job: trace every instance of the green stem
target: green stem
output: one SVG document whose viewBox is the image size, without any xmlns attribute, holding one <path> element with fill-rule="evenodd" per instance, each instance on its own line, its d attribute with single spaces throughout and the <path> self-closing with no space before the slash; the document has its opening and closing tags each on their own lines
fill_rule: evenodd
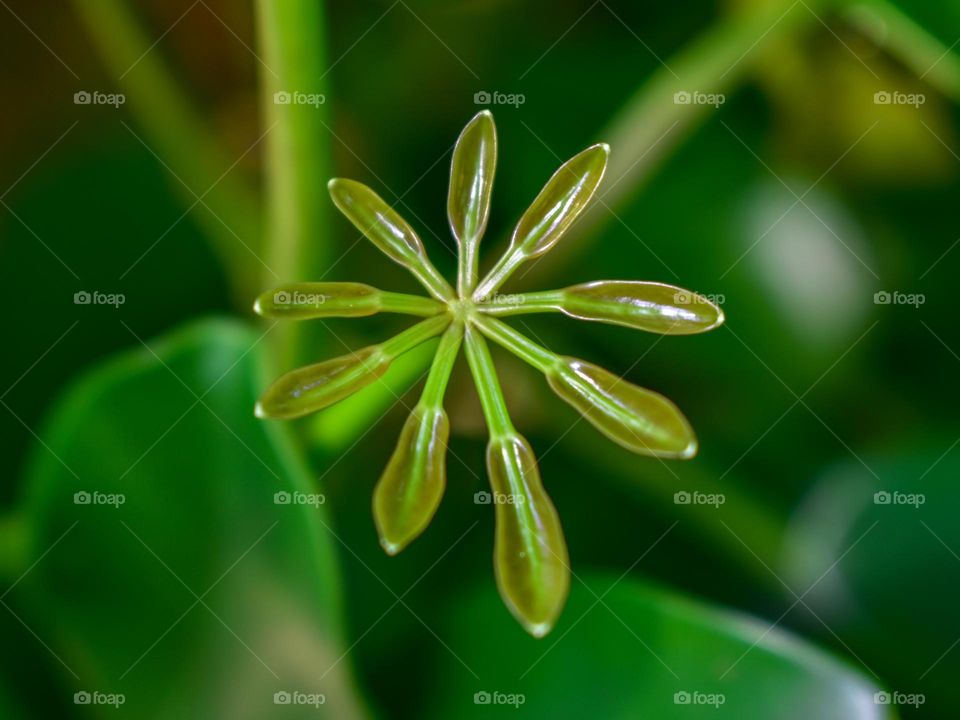
<svg viewBox="0 0 960 720">
<path fill-rule="evenodd" d="M 238 306 L 246 310 L 258 284 L 256 280 L 260 263 L 257 258 L 261 253 L 259 208 L 256 195 L 233 168 L 239 160 L 226 154 L 217 136 L 205 123 L 163 60 L 161 52 L 146 35 L 133 14 L 129 0 L 73 0 L 74 9 L 103 61 L 116 76 L 129 101 L 127 106 L 146 138 L 137 137 L 173 174 L 177 191 L 182 193 L 187 206 L 196 210 L 195 215 L 225 269 Z"/>
<path fill-rule="evenodd" d="M 474 319 L 474 324 L 488 337 L 532 366 L 544 373 L 549 373 L 555 368 L 558 362 L 558 356 L 554 353 L 534 342 L 505 323 L 492 317 L 478 317 Z"/>
<path fill-rule="evenodd" d="M 441 339 L 419 402 L 422 406 L 434 408 L 442 407 L 444 394 L 457 357 L 464 333 L 464 324 L 460 321 L 455 321 L 447 329 Z"/>
<path fill-rule="evenodd" d="M 444 331 L 452 320 L 448 314 L 427 319 L 411 327 L 380 344 L 380 352 L 391 358 L 395 358 L 420 344 Z"/>
<path fill-rule="evenodd" d="M 474 301 L 480 303 L 488 301 L 490 297 L 510 276 L 525 259 L 524 255 L 517 249 L 511 246 L 499 259 L 495 265 L 480 283 L 473 294 Z"/>
<path fill-rule="evenodd" d="M 513 302 L 496 302 L 488 304 L 479 304 L 475 307 L 480 312 L 488 315 L 503 316 L 560 311 L 564 296 L 563 290 L 545 291 L 526 293 L 513 296 Z"/>
<path fill-rule="evenodd" d="M 516 434 L 509 415 L 489 349 L 483 337 L 472 327 L 468 326 L 465 332 L 465 351 L 491 437 L 500 438 Z"/>
<path fill-rule="evenodd" d="M 477 281 L 478 271 L 478 259 L 479 241 L 464 242 L 459 247 L 458 264 L 457 293 L 459 298 L 467 298 L 472 294 Z"/>
<path fill-rule="evenodd" d="M 329 142 L 325 127 L 328 115 L 325 75 L 325 20 L 324 3 L 317 0 L 256 0 L 259 46 L 263 68 L 261 74 L 261 104 L 266 137 L 266 192 L 268 200 L 269 224 L 267 234 L 267 285 L 275 284 L 274 274 L 286 281 L 320 278 L 329 258 L 327 239 L 329 205 L 324 200 L 330 160 Z M 300 351 L 293 325 L 278 336 L 281 362 L 295 362 Z"/>
<path fill-rule="evenodd" d="M 388 312 L 429 317 L 445 312 L 447 307 L 441 303 L 429 298 L 408 294 L 383 291 L 380 294 L 380 307 L 383 312 Z"/>
<path fill-rule="evenodd" d="M 419 258 L 419 262 L 415 265 L 412 264 L 408 266 L 424 287 L 439 301 L 446 302 L 454 299 L 456 296 L 452 288 L 443 276 L 429 260 L 427 257 Z"/>
<path fill-rule="evenodd" d="M 922 79 L 952 99 L 960 101 L 960 58 L 951 49 L 887 0 L 869 0 L 852 5 L 845 14 L 853 25 L 879 45 L 898 57 Z"/>
</svg>

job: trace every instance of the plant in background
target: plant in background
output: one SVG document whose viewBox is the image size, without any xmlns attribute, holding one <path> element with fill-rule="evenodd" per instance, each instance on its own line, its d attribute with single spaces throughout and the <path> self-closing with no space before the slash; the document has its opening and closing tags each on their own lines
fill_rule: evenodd
<svg viewBox="0 0 960 720">
<path fill-rule="evenodd" d="M 379 379 L 394 359 L 434 336 L 442 335 L 421 396 L 402 429 L 396 448 L 374 492 L 373 511 L 383 548 L 393 556 L 425 530 L 440 503 L 446 484 L 445 456 L 450 425 L 442 401 L 460 347 L 463 343 L 490 433 L 487 463 L 496 515 L 494 563 L 498 589 L 509 610 L 530 634 L 540 638 L 550 630 L 564 605 L 569 586 L 568 554 L 557 513 L 543 487 L 533 450 L 512 424 L 485 338 L 493 340 L 542 372 L 553 391 L 611 440 L 638 454 L 673 459 L 692 458 L 698 447 L 691 425 L 671 401 L 587 362 L 554 354 L 500 320 L 498 316 L 557 311 L 578 319 L 611 323 L 656 333 L 680 335 L 709 331 L 724 322 L 721 310 L 702 296 L 666 284 L 631 281 L 596 281 L 559 290 L 500 296 L 497 291 L 520 265 L 543 255 L 552 248 L 588 206 L 603 177 L 610 149 L 605 144 L 593 145 L 561 165 L 517 223 L 507 250 L 478 284 L 478 250 L 487 222 L 497 154 L 497 139 L 492 115 L 485 110 L 474 117 L 461 133 L 453 154 L 448 200 L 448 220 L 460 249 L 456 290 L 435 270 L 416 232 L 370 188 L 353 180 L 333 179 L 328 186 L 336 207 L 389 258 L 407 268 L 429 292 L 430 298 L 387 292 L 359 283 L 297 283 L 284 285 L 258 297 L 255 312 L 270 318 L 301 319 L 368 316 L 379 312 L 403 313 L 426 318 L 387 341 L 284 374 L 264 392 L 255 409 L 258 417 L 291 419 L 326 408 Z"/>
</svg>

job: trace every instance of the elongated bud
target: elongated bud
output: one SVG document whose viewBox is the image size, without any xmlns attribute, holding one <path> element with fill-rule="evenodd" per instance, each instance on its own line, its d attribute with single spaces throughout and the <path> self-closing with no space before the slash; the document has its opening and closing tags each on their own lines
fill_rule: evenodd
<svg viewBox="0 0 960 720">
<path fill-rule="evenodd" d="M 352 180 L 336 178 L 329 181 L 328 189 L 335 205 L 375 246 L 391 259 L 407 268 L 437 297 L 446 298 L 452 297 L 452 291 L 430 262 L 419 237 L 406 221 L 375 192 L 366 185 Z"/>
<path fill-rule="evenodd" d="M 380 291 L 368 285 L 357 283 L 316 283 L 305 282 L 284 284 L 260 295 L 255 302 L 254 309 L 261 316 L 272 318 L 306 319 L 330 317 L 357 317 L 375 314 L 379 311 L 379 303 Z"/>
<path fill-rule="evenodd" d="M 547 373 L 548 382 L 557 395 L 576 409 L 602 433 L 615 442 L 636 453 L 667 458 L 685 459 L 695 456 L 697 449 L 697 440 L 687 420 L 672 402 L 657 393 L 632 384 L 602 368 L 574 358 L 560 357 L 555 367 Z"/>
<path fill-rule="evenodd" d="M 492 114 L 486 110 L 479 113 L 467 124 L 457 141 L 452 157 L 447 210 L 450 226 L 459 246 L 458 286 L 463 296 L 471 292 L 476 281 L 477 258 L 479 245 L 487 224 L 497 156 L 497 136 Z"/>
<path fill-rule="evenodd" d="M 448 216 L 452 232 L 461 246 L 466 242 L 476 242 L 483 235 L 489 215 L 490 199 L 496 166 L 497 150 L 496 131 L 492 114 L 486 109 L 474 116 L 461 133 L 454 150 L 451 167 L 448 201 Z"/>
<path fill-rule="evenodd" d="M 563 164 L 553 175 L 521 218 L 513 234 L 512 244 L 527 259 L 537 257 L 547 252 L 569 228 L 587 206 L 599 185 L 605 171 L 610 149 L 606 144 L 597 144 L 586 149 Z"/>
<path fill-rule="evenodd" d="M 329 181 L 328 188 L 335 205 L 359 230 L 385 254 L 397 263 L 406 265 L 419 258 L 425 257 L 425 252 L 420 238 L 407 222 L 374 191 L 366 185 L 349 179 L 336 178 Z"/>
<path fill-rule="evenodd" d="M 327 361 L 297 369 L 280 377 L 264 392 L 255 408 L 257 417 L 286 419 L 299 417 L 325 408 L 343 399 L 373 382 L 385 373 L 395 358 L 446 329 L 450 322 L 447 316 L 435 316 L 422 321 L 378 345 L 373 345 Z"/>
<path fill-rule="evenodd" d="M 492 437 L 487 450 L 487 461 L 496 513 L 496 533 L 494 559 L 496 579 L 501 596 L 512 614 L 531 635 L 541 638 L 551 630 L 565 603 L 569 588 L 569 563 L 566 545 L 556 510 L 543 488 L 534 454 L 527 441 L 518 434 Z"/>
<path fill-rule="evenodd" d="M 442 407 L 424 407 L 418 405 L 409 416 L 402 430 L 395 450 L 375 489 L 373 503 L 373 510 L 381 544 L 389 555 L 394 555 L 404 548 L 428 526 L 443 496 L 446 479 L 446 449 L 449 436 L 449 421 Z"/>
<path fill-rule="evenodd" d="M 296 418 L 325 408 L 345 398 L 373 382 L 387 370 L 392 358 L 375 345 L 329 360 L 292 371 L 280 377 L 264 392 L 256 406 L 255 413 L 258 417 L 283 419 Z"/>
<path fill-rule="evenodd" d="M 513 272 L 521 264 L 527 260 L 538 257 L 549 251 L 585 210 L 596 191 L 604 175 L 609 155 L 609 147 L 605 144 L 597 144 L 588 148 L 567 161 L 556 171 L 518 222 L 507 250 L 472 295 L 478 302 L 488 298 Z"/>
<path fill-rule="evenodd" d="M 444 312 L 446 306 L 430 298 L 382 291 L 365 284 L 344 282 L 319 283 L 304 282 L 285 284 L 259 295 L 253 308 L 260 316 L 277 319 L 312 319 L 332 317 L 357 317 L 373 315 L 379 312 L 395 312 L 427 317 Z"/>
<path fill-rule="evenodd" d="M 559 292 L 558 308 L 567 315 L 580 319 L 610 323 L 661 334 L 682 335 L 705 332 L 722 325 L 724 318 L 722 310 L 704 296 L 671 285 L 649 282 L 613 281 L 597 281 L 567 288 Z"/>
</svg>

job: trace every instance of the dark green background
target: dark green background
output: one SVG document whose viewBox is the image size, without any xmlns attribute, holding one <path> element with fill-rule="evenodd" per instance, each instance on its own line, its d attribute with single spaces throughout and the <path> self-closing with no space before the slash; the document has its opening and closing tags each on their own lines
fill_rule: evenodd
<svg viewBox="0 0 960 720">
<path fill-rule="evenodd" d="M 676 710 L 644 642 L 676 651 L 675 664 L 711 656 L 701 620 L 673 621 L 670 591 L 753 615 L 761 631 L 774 622 L 837 658 L 870 685 L 926 697 L 917 717 L 950 717 L 960 712 L 953 680 L 960 669 L 958 474 L 957 372 L 960 335 L 954 308 L 960 152 L 956 102 L 847 20 L 840 2 L 762 49 L 720 108 L 664 140 L 663 159 L 588 237 L 506 290 L 555 287 L 601 278 L 658 280 L 722 297 L 728 325 L 706 336 L 662 339 L 548 315 L 516 322 L 556 351 L 593 361 L 672 398 L 690 418 L 702 445 L 696 460 L 667 465 L 613 447 L 551 395 L 543 379 L 504 352 L 494 351 L 515 423 L 531 441 L 564 526 L 575 576 L 570 604 L 556 630 L 539 644 L 525 636 L 495 597 L 491 564 L 493 515 L 471 499 L 484 485 L 482 419 L 464 362 L 458 364 L 447 400 L 453 431 L 447 495 L 429 531 L 397 559 L 381 553 L 370 513 L 370 495 L 406 414 L 399 406 L 331 443 L 313 426 L 265 429 L 246 412 L 270 375 L 268 343 L 239 359 L 265 329 L 230 292 L 228 280 L 206 240 L 205 208 L 191 210 L 177 181 L 138 139 L 140 119 L 127 108 L 75 106 L 72 93 L 85 88 L 117 91 L 118 78 L 105 69 L 70 6 L 11 1 L 0 8 L 0 289 L 2 293 L 3 583 L 0 635 L 3 657 L 0 715 L 87 717 L 71 698 L 82 688 L 126 693 L 126 707 L 101 716 L 284 717 L 268 700 L 274 689 L 323 687 L 329 713 L 361 706 L 381 717 L 446 717 L 483 711 L 541 717 L 665 717 Z M 444 213 L 450 149 L 482 90 L 524 94 L 522 107 L 494 106 L 500 159 L 485 252 L 492 253 L 559 161 L 595 141 L 660 64 L 754 3 L 475 2 L 329 2 L 327 31 L 329 139 L 334 173 L 372 184 L 419 229 L 437 266 L 449 277 L 456 266 Z M 260 134 L 253 12 L 248 3 L 130 2 L 229 159 L 242 155 Z M 831 693 L 832 672 L 808 686 L 760 664 L 716 716 L 757 717 L 755 707 L 789 707 L 781 717 L 815 717 L 803 699 Z M 337 263 L 326 277 L 415 292 L 413 280 L 363 241 L 338 217 L 319 242 Z M 379 341 L 405 325 L 400 316 L 312 323 L 307 332 L 320 358 Z M 127 677 L 123 671 L 276 520 L 278 530 L 210 598 L 230 629 L 198 605 Z M 900 7 L 947 48 L 960 36 L 960 10 L 925 0 Z M 287 485 L 326 494 L 322 511 L 282 517 L 268 499 Z M 71 493 L 96 487 L 128 493 L 127 507 L 78 515 Z M 572 630 L 583 610 L 629 568 L 629 576 L 610 597 L 625 625 L 601 608 L 590 633 Z M 484 689 L 527 693 L 523 709 L 476 707 L 468 694 Z M 551 664 L 514 685 L 516 658 L 537 657 L 563 635 Z M 920 108 L 876 106 L 873 93 L 893 88 L 926 95 Z M 718 511 L 673 504 L 677 490 L 726 493 Z M 925 494 L 923 507 L 875 505 L 872 494 L 880 490 Z M 74 305 L 79 290 L 125 294 L 121 308 Z M 248 153 L 231 174 L 259 189 L 263 158 Z M 875 304 L 877 291 L 923 294 L 921 306 Z M 277 683 L 232 633 L 285 669 Z M 136 472 L 120 476 L 187 409 L 183 422 L 152 449 Z M 199 404 L 193 402 L 235 361 L 240 369 Z M 268 709 L 252 709 L 247 694 L 262 686 Z M 170 227 L 168 234 L 121 280 L 120 275 Z M 351 646 L 330 680 L 322 670 Z M 81 524 L 45 555 L 76 515 Z M 789 13 L 814 13 L 801 1 Z"/>
</svg>

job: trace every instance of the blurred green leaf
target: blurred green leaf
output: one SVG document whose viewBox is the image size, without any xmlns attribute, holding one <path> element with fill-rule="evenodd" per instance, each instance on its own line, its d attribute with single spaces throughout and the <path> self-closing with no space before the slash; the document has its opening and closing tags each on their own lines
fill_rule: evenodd
<svg viewBox="0 0 960 720">
<path fill-rule="evenodd" d="M 870 660 L 874 671 L 883 675 L 900 692 L 926 694 L 926 711 L 933 717 L 955 717 L 960 711 L 960 699 L 955 691 L 955 679 L 960 669 L 960 657 L 953 646 L 960 633 L 955 611 L 960 593 L 960 527 L 955 520 L 960 494 L 956 480 L 960 470 L 955 438 L 941 436 L 900 446 L 881 453 L 869 453 L 831 467 L 821 475 L 794 519 L 783 576 L 798 593 L 812 585 L 827 567 L 836 566 L 807 596 L 807 602 L 844 641 Z"/>
<path fill-rule="evenodd" d="M 518 630 L 490 631 L 503 625 L 504 612 L 492 587 L 477 591 L 459 604 L 443 637 L 478 677 L 473 677 L 455 662 L 439 666 L 426 718 L 490 717 L 491 707 L 481 701 L 495 694 L 523 694 L 524 702 L 512 717 L 595 717 L 607 720 L 646 718 L 662 719 L 698 717 L 749 719 L 790 718 L 816 718 L 820 720 L 860 720 L 887 717 L 887 706 L 875 705 L 872 684 L 831 657 L 760 620 L 707 606 L 629 579 L 598 576 L 574 583 L 566 612 L 549 638 L 537 642 Z M 717 707 L 702 703 L 712 695 L 722 695 L 724 702 Z"/>
<path fill-rule="evenodd" d="M 253 418 L 256 390 L 263 382 L 262 336 L 242 324 L 209 320 L 118 359 L 85 377 L 67 396 L 42 434 L 46 447 L 38 448 L 28 478 L 25 512 L 31 523 L 29 558 L 38 560 L 14 590 L 23 607 L 32 608 L 28 622 L 77 677 L 77 689 L 126 694 L 125 711 L 139 718 L 196 717 L 262 718 L 274 714 L 274 692 L 324 693 L 326 701 L 318 710 L 308 704 L 283 708 L 291 716 L 351 718 L 366 714 L 355 694 L 348 665 L 338 661 L 342 654 L 340 585 L 328 516 L 284 427 Z"/>
</svg>

